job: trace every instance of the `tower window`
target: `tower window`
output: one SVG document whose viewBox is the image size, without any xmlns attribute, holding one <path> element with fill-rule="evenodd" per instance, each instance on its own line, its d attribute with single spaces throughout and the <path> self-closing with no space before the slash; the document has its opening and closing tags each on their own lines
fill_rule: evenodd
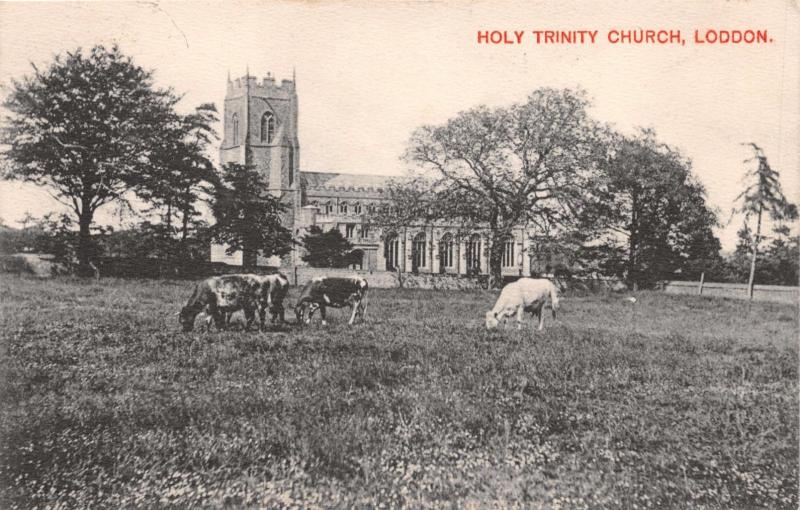
<svg viewBox="0 0 800 510">
<path fill-rule="evenodd" d="M 288 152 L 288 180 L 289 186 L 293 186 L 294 174 L 294 151 L 293 147 L 289 147 Z"/>
<path fill-rule="evenodd" d="M 346 202 L 343 202 L 339 204 L 339 213 L 342 214 L 347 214 L 348 210 L 348 206 Z"/>
<path fill-rule="evenodd" d="M 275 130 L 275 120 L 274 115 L 270 112 L 266 112 L 261 119 L 261 133 L 260 138 L 261 142 L 272 143 L 274 138 Z"/>
<path fill-rule="evenodd" d="M 353 224 L 347 224 L 345 234 L 346 232 L 346 238 L 351 239 L 354 237 L 355 233 L 355 225 Z"/>
<path fill-rule="evenodd" d="M 328 202 L 324 205 L 324 214 L 329 215 L 333 213 L 333 207 L 332 203 Z"/>
<path fill-rule="evenodd" d="M 361 214 L 362 212 L 362 207 L 360 203 L 355 203 L 353 207 L 353 212 L 356 214 Z"/>
<path fill-rule="evenodd" d="M 368 238 L 369 236 L 369 226 L 367 225 L 362 225 L 361 230 L 361 238 L 364 239 Z"/>
<path fill-rule="evenodd" d="M 231 118 L 232 134 L 232 145 L 239 145 L 239 119 L 238 114 L 234 113 Z"/>
</svg>

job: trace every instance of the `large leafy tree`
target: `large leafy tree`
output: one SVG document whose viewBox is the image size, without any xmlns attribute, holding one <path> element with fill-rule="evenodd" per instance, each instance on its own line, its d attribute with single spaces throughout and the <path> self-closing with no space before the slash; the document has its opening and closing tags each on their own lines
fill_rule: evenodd
<svg viewBox="0 0 800 510">
<path fill-rule="evenodd" d="M 29 182 L 46 187 L 56 199 L 70 208 L 77 219 L 79 235 L 77 254 L 80 274 L 90 274 L 91 243 L 91 228 L 96 210 L 107 204 L 122 199 L 140 183 L 141 176 L 150 170 L 152 157 L 160 142 L 159 135 L 172 117 L 173 108 L 178 99 L 171 91 L 154 87 L 151 73 L 138 66 L 117 47 L 96 46 L 86 53 L 79 49 L 64 56 L 57 56 L 47 69 L 40 70 L 33 65 L 33 74 L 12 82 L 10 93 L 3 104 L 10 115 L 4 121 L 3 142 L 9 146 L 5 153 L 4 177 Z"/>
<path fill-rule="evenodd" d="M 333 229 L 323 232 L 321 228 L 317 226 L 312 226 L 307 234 L 303 236 L 302 243 L 306 252 L 301 258 L 313 267 L 328 267 L 337 268 L 346 267 L 355 262 L 352 255 L 353 245 L 342 234 L 338 229 Z"/>
<path fill-rule="evenodd" d="M 746 179 L 750 180 L 746 188 L 737 198 L 738 205 L 733 212 L 744 213 L 746 225 L 754 215 L 756 219 L 756 229 L 751 244 L 751 259 L 748 284 L 748 294 L 752 301 L 758 249 L 761 238 L 762 220 L 765 213 L 773 221 L 777 222 L 790 221 L 796 219 L 798 214 L 796 205 L 790 202 L 783 193 L 779 180 L 779 173 L 771 167 L 762 148 L 754 143 L 748 143 L 754 153 L 753 157 L 745 160 L 745 163 L 755 163 L 751 169 L 746 172 Z"/>
<path fill-rule="evenodd" d="M 231 163 L 223 168 L 220 180 L 211 196 L 211 209 L 216 222 L 211 228 L 211 234 L 214 241 L 227 245 L 227 253 L 232 254 L 237 251 L 242 251 L 244 268 L 251 269 L 256 266 L 258 253 L 267 258 L 274 255 L 282 256 L 290 252 L 294 245 L 291 231 L 282 225 L 282 216 L 288 211 L 288 206 L 278 197 L 272 195 L 263 177 L 253 167 Z"/>
<path fill-rule="evenodd" d="M 587 115 L 589 103 L 582 91 L 537 89 L 522 103 L 503 108 L 477 107 L 461 113 L 443 125 L 421 127 L 413 133 L 405 156 L 407 160 L 418 165 L 427 177 L 425 204 L 416 208 L 429 220 L 444 219 L 461 221 L 465 228 L 485 229 L 488 233 L 490 284 L 495 287 L 501 283 L 501 268 L 504 242 L 515 226 L 524 225 L 537 227 L 543 234 L 570 223 L 582 206 L 582 197 L 596 166 L 606 158 L 605 131 Z M 399 210 L 409 211 L 402 203 Z M 409 194 L 397 193 L 408 198 Z"/>
<path fill-rule="evenodd" d="M 652 130 L 642 130 L 638 135 L 631 137 L 619 137 L 608 163 L 596 177 L 596 181 L 589 194 L 591 205 L 585 208 L 581 218 L 586 229 L 593 229 L 596 237 L 604 240 L 607 245 L 624 249 L 625 259 L 624 269 L 629 285 L 652 284 L 656 280 L 669 277 L 677 270 L 699 273 L 719 258 L 720 243 L 713 233 L 713 227 L 717 225 L 716 213 L 706 205 L 704 188 L 693 177 L 690 163 L 678 151 L 658 142 Z"/>
</svg>

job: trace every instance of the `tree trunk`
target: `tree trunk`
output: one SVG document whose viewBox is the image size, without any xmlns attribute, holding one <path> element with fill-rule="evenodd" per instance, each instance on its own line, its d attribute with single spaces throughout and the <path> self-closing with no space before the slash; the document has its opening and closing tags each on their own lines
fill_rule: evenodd
<svg viewBox="0 0 800 510">
<path fill-rule="evenodd" d="M 89 277 L 94 275 L 94 271 L 91 265 L 91 260 L 93 256 L 91 233 L 90 229 L 93 218 L 93 213 L 85 202 L 79 215 L 79 234 L 77 251 L 78 265 L 77 275 L 83 277 Z"/>
<path fill-rule="evenodd" d="M 630 228 L 629 245 L 628 278 L 628 283 L 634 291 L 638 290 L 638 278 L 636 260 L 638 245 L 638 221 L 636 208 L 638 207 L 637 198 L 635 195 L 632 199 L 632 212 Z"/>
<path fill-rule="evenodd" d="M 753 240 L 751 264 L 748 286 L 748 295 L 750 300 L 753 300 L 754 290 L 754 278 L 757 254 L 758 244 L 760 240 L 761 219 L 762 219 L 763 206 L 759 205 L 757 220 L 757 227 L 754 239 Z"/>
<path fill-rule="evenodd" d="M 255 269 L 257 265 L 257 250 L 250 247 L 244 243 L 242 251 L 242 264 L 243 270 L 247 271 L 251 271 Z"/>
<path fill-rule="evenodd" d="M 502 261 L 505 243 L 507 236 L 503 233 L 494 231 L 490 240 L 489 253 L 489 261 L 488 266 L 489 279 L 488 284 L 491 289 L 502 287 Z"/>
</svg>

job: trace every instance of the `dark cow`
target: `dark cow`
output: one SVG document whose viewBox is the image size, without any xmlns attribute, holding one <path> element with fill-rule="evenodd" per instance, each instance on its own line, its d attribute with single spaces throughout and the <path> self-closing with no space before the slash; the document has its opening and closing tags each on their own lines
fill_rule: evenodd
<svg viewBox="0 0 800 510">
<path fill-rule="evenodd" d="M 285 323 L 285 311 L 283 303 L 289 289 L 289 280 L 281 273 L 257 277 L 260 283 L 259 294 L 259 313 L 261 328 L 265 329 L 266 325 L 265 316 L 268 309 L 270 313 L 271 321 L 274 325 L 277 322 L 281 324 Z"/>
<path fill-rule="evenodd" d="M 284 312 L 283 301 L 288 291 L 288 279 L 280 274 L 266 275 L 243 274 L 239 275 L 227 275 L 209 278 L 197 285 L 192 296 L 179 313 L 179 319 L 184 331 L 192 331 L 196 316 L 203 311 L 208 315 L 206 326 L 213 320 L 219 330 L 228 328 L 231 315 L 236 311 L 243 310 L 247 321 L 245 329 L 249 329 L 254 321 L 256 309 L 258 310 L 263 330 L 266 326 L 265 316 L 268 308 L 273 322 L 284 320 Z"/>
<path fill-rule="evenodd" d="M 342 308 L 350 305 L 352 312 L 348 324 L 352 325 L 357 315 L 360 314 L 362 320 L 366 320 L 366 296 L 368 288 L 367 281 L 360 277 L 355 276 L 351 277 L 318 277 L 313 279 L 304 286 L 295 309 L 297 320 L 299 324 L 309 323 L 315 311 L 319 309 L 323 325 L 326 325 L 326 307 Z"/>
</svg>

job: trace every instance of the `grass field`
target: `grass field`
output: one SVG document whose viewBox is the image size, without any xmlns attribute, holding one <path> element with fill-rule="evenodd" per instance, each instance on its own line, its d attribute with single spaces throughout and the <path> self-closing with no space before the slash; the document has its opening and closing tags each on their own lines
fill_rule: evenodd
<svg viewBox="0 0 800 510">
<path fill-rule="evenodd" d="M 544 332 L 484 331 L 481 319 L 497 295 L 488 292 L 371 290 L 369 323 L 347 327 L 345 311 L 332 311 L 330 326 L 271 333 L 245 332 L 180 333 L 175 313 L 189 296 L 191 282 L 37 280 L 2 277 L 0 456 L 0 506 L 137 507 L 385 506 L 512 506 L 562 508 L 798 508 L 798 320 L 796 306 L 643 293 L 634 305 L 617 296 L 566 297 L 558 321 L 546 318 Z"/>
</svg>

